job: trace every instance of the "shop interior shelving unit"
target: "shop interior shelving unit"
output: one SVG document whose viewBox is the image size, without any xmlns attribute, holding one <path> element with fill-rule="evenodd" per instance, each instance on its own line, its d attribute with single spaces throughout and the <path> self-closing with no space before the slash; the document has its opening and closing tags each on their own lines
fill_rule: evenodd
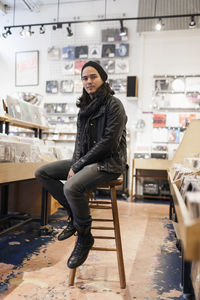
<svg viewBox="0 0 200 300">
<path fill-rule="evenodd" d="M 27 214 L 40 216 L 41 212 L 41 203 L 42 197 L 41 193 L 42 189 L 39 183 L 35 179 L 35 170 L 41 165 L 47 163 L 47 160 L 42 162 L 32 163 L 33 162 L 17 163 L 1 163 L 0 174 L 0 190 L 1 188 L 0 201 L 1 205 L 0 210 L 0 225 L 4 227 L 2 222 L 11 222 L 9 221 L 12 217 L 12 212 L 17 212 L 23 214 Z M 8 115 L 4 117 L 0 117 L 0 128 L 1 133 L 9 134 L 9 126 L 15 126 L 32 130 L 35 132 L 35 137 L 42 137 L 42 130 L 47 130 L 47 127 L 19 120 L 13 118 Z M 7 225 L 5 225 L 5 229 L 0 231 L 0 235 L 4 234 L 10 230 L 19 226 L 33 219 L 31 217 L 27 217 L 16 224 L 6 229 Z M 48 214 L 52 214 L 56 211 L 58 206 L 56 202 L 52 197 L 50 202 L 49 200 Z"/>
</svg>

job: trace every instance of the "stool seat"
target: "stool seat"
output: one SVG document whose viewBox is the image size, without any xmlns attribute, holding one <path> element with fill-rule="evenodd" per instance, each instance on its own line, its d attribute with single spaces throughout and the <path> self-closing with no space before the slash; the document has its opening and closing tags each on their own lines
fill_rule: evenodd
<svg viewBox="0 0 200 300">
<path fill-rule="evenodd" d="M 124 182 L 120 179 L 116 179 L 118 180 L 113 180 L 106 183 L 98 186 L 97 189 L 106 188 L 110 189 L 110 200 L 108 199 L 96 200 L 94 197 L 94 193 L 87 191 L 86 192 L 88 199 L 89 208 L 93 210 L 94 209 L 110 209 L 112 213 L 112 217 L 108 219 L 109 218 L 92 218 L 92 222 L 112 222 L 113 226 L 100 226 L 92 225 L 91 229 L 99 230 L 104 231 L 114 231 L 114 236 L 99 236 L 101 235 L 94 236 L 94 239 L 104 239 L 106 240 L 111 239 L 115 239 L 116 248 L 101 247 L 97 247 L 93 246 L 91 250 L 102 251 L 117 251 L 118 270 L 119 272 L 120 286 L 123 290 L 126 286 L 126 283 L 124 265 L 122 248 L 120 231 L 118 211 L 117 202 L 116 191 L 115 187 L 120 185 Z M 70 269 L 69 280 L 69 284 L 70 286 L 74 285 L 75 276 L 76 272 L 76 269 Z"/>
</svg>

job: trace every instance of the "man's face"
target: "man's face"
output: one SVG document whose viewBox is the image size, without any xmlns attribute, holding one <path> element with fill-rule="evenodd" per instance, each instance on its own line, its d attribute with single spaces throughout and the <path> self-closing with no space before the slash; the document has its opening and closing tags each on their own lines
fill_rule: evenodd
<svg viewBox="0 0 200 300">
<path fill-rule="evenodd" d="M 85 68 L 82 73 L 82 79 L 83 87 L 86 91 L 88 94 L 92 94 L 96 92 L 98 89 L 103 83 L 103 81 L 100 76 L 97 70 L 94 68 L 90 66 L 89 66 Z"/>
</svg>

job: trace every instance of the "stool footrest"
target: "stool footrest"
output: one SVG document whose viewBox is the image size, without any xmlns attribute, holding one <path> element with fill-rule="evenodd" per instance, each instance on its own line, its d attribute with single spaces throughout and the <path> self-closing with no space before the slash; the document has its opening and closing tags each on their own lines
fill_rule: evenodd
<svg viewBox="0 0 200 300">
<path fill-rule="evenodd" d="M 108 205 L 111 204 L 111 201 L 101 201 L 91 200 L 93 201 L 89 201 L 89 205 L 92 204 L 104 204 Z"/>
<path fill-rule="evenodd" d="M 114 227 L 110 227 L 98 226 L 92 226 L 91 229 L 95 229 L 104 230 L 114 230 Z"/>
<path fill-rule="evenodd" d="M 106 248 L 96 247 L 92 247 L 91 250 L 102 251 L 117 251 L 117 249 L 115 248 Z"/>
<path fill-rule="evenodd" d="M 112 209 L 112 207 L 110 206 L 96 205 L 89 205 L 90 208 L 97 209 Z"/>
</svg>

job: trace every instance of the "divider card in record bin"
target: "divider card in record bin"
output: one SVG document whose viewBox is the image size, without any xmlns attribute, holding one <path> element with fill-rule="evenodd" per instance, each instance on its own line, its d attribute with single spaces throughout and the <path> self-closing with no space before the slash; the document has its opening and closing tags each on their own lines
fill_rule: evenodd
<svg viewBox="0 0 200 300">
<path fill-rule="evenodd" d="M 165 127 L 166 125 L 166 114 L 162 114 L 158 113 L 159 114 L 153 114 L 153 127 Z"/>
</svg>

